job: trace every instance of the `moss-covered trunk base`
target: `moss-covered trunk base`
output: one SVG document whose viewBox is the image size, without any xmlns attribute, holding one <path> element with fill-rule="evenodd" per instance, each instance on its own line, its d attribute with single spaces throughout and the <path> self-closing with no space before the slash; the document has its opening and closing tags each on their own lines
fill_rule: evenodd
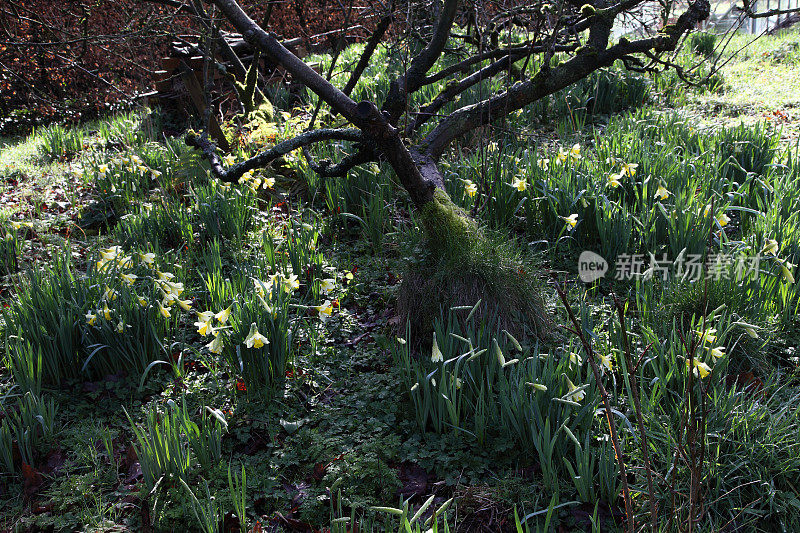
<svg viewBox="0 0 800 533">
<path fill-rule="evenodd" d="M 536 276 L 538 269 L 505 235 L 498 235 L 484 229 L 452 202 L 444 191 L 436 190 L 432 200 L 419 209 L 426 237 L 422 260 L 407 267 L 398 299 L 398 310 L 401 316 L 409 320 L 415 342 L 427 342 L 433 329 L 433 323 L 443 310 L 455 306 L 471 306 L 481 301 L 478 318 L 497 321 L 500 328 L 506 329 L 518 338 L 534 337 L 542 339 L 549 339 L 552 327 L 545 311 L 540 289 L 543 280 Z"/>
</svg>

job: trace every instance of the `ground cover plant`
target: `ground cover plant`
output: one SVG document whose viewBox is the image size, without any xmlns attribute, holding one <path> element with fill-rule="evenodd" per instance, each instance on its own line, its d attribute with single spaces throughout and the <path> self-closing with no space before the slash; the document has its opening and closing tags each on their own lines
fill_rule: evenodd
<svg viewBox="0 0 800 533">
<path fill-rule="evenodd" d="M 723 57 L 727 65 L 696 86 L 674 84 L 673 71 L 652 73 L 614 63 L 454 141 L 436 167 L 443 186 L 421 203 L 391 158 L 370 157 L 343 174 L 319 170 L 355 153 L 351 131 L 335 142 L 286 149 L 268 166 L 249 162 L 303 133 L 314 121 L 343 130 L 312 90 L 296 96 L 269 94 L 274 108 L 257 126 L 266 138 L 226 122 L 233 149 L 219 155 L 200 132 L 172 138 L 164 136 L 162 111 L 144 108 L 79 126 L 54 126 L 26 137 L 0 140 L 2 243 L 0 247 L 0 527 L 5 530 L 236 531 L 792 531 L 800 528 L 797 320 L 800 298 L 795 278 L 800 257 L 800 168 L 793 103 L 800 99 L 796 86 L 784 84 L 780 101 L 763 104 L 742 86 L 743 69 L 755 66 L 780 79 L 792 61 L 796 30 L 765 37 L 735 56 L 714 33 L 694 33 L 672 61 L 687 68 L 702 58 Z M 390 63 L 406 52 L 389 40 L 379 45 L 349 91 L 355 100 L 379 101 L 392 92 Z M 370 43 L 312 56 L 322 73 L 350 73 Z M 501 76 L 477 85 L 441 108 L 447 117 L 509 86 Z M 429 103 L 453 88 L 443 77 L 412 96 Z M 430 75 L 435 76 L 456 61 L 446 54 Z M 713 120 L 699 120 L 713 104 L 725 111 Z M 425 136 L 439 126 L 420 124 Z M 570 57 L 554 53 L 554 66 Z"/>
</svg>

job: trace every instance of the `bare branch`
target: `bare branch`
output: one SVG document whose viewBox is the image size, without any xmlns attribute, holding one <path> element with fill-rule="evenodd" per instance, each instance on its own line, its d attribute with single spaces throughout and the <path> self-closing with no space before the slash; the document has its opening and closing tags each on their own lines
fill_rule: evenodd
<svg viewBox="0 0 800 533">
<path fill-rule="evenodd" d="M 303 150 L 303 154 L 306 158 L 312 170 L 322 177 L 334 177 L 346 175 L 348 171 L 357 166 L 377 159 L 373 151 L 363 147 L 352 154 L 348 154 L 338 163 L 332 165 L 328 160 L 315 161 L 309 152 L 307 145 Z"/>
<path fill-rule="evenodd" d="M 354 70 L 352 71 L 343 91 L 345 95 L 349 96 L 359 80 L 363 72 L 367 66 L 374 52 L 390 25 L 392 20 L 391 13 L 380 21 L 374 32 L 370 37 L 366 44 L 365 48 Z"/>
<path fill-rule="evenodd" d="M 262 168 L 268 165 L 273 161 L 297 149 L 317 142 L 335 139 L 357 142 L 362 141 L 363 137 L 359 129 L 320 129 L 307 131 L 293 138 L 281 142 L 269 149 L 263 151 L 248 160 L 235 164 L 226 170 L 216 151 L 216 145 L 210 141 L 205 133 L 201 135 L 191 132 L 186 135 L 186 144 L 202 151 L 204 155 L 210 163 L 212 172 L 216 177 L 225 182 L 235 182 L 247 172 L 257 168 Z"/>
<path fill-rule="evenodd" d="M 757 12 L 753 11 L 753 2 L 749 0 L 743 0 L 743 7 L 736 6 L 735 9 L 744 12 L 751 19 L 765 18 L 782 15 L 787 15 L 796 13 L 800 13 L 800 6 L 788 9 L 784 9 L 776 8 L 761 12 Z"/>
<path fill-rule="evenodd" d="M 653 37 L 641 39 L 633 42 L 622 40 L 616 45 L 601 50 L 591 47 L 584 49 L 567 61 L 554 69 L 542 69 L 529 81 L 512 86 L 507 91 L 458 110 L 439 123 L 424 141 L 427 150 L 435 159 L 439 158 L 447 146 L 455 139 L 475 128 L 523 107 L 539 99 L 554 93 L 572 84 L 598 69 L 609 66 L 615 61 L 631 54 L 653 51 L 657 53 L 675 50 L 682 36 L 700 22 L 708 18 L 710 11 L 709 0 L 694 0 L 674 25 L 663 28 L 662 32 Z"/>
</svg>

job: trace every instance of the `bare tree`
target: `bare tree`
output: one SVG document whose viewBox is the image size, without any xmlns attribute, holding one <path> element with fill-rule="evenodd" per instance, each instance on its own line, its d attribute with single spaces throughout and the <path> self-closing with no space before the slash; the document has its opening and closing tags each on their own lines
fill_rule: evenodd
<svg viewBox="0 0 800 533">
<path fill-rule="evenodd" d="M 619 60 L 632 68 L 644 69 L 658 65 L 661 56 L 675 51 L 683 37 L 709 16 L 709 0 L 693 0 L 681 15 L 652 35 L 631 41 L 624 38 L 612 44 L 611 35 L 614 22 L 647 4 L 647 0 L 623 0 L 617 3 L 600 0 L 581 5 L 571 0 L 560 0 L 554 4 L 541 1 L 513 4 L 504 9 L 498 8 L 484 25 L 474 14 L 477 5 L 469 1 L 445 0 L 427 34 L 424 28 L 405 28 L 425 43 L 393 81 L 384 102 L 353 101 L 348 94 L 390 21 L 389 12 L 368 47 L 344 90 L 337 87 L 284 47 L 276 37 L 250 18 L 235 0 L 211 0 L 213 4 L 247 41 L 280 66 L 355 127 L 310 130 L 227 169 L 222 166 L 214 145 L 204 135 L 188 137 L 190 144 L 202 149 L 211 163 L 214 174 L 223 181 L 235 181 L 250 169 L 262 167 L 292 150 L 315 143 L 336 139 L 355 142 L 355 152 L 338 162 L 312 162 L 312 168 L 323 176 L 342 175 L 356 165 L 381 159 L 389 163 L 417 208 L 422 208 L 437 197 L 446 202 L 443 177 L 436 164 L 452 143 L 474 129 L 491 123 L 542 98 L 546 97 Z M 437 112 L 465 91 L 513 69 L 521 62 L 523 66 L 519 81 L 501 91 L 441 117 Z M 460 39 L 469 53 L 464 60 L 430 74 L 452 39 Z M 443 79 L 451 79 L 444 91 L 430 101 L 418 106 L 410 106 L 411 97 L 424 87 Z M 531 37 L 520 44 L 502 45 L 498 38 L 501 30 L 521 27 Z M 467 34 L 457 34 L 454 23 L 458 17 L 468 20 Z M 553 66 L 550 59 L 559 51 L 569 57 Z M 422 136 L 420 126 L 435 120 L 435 126 Z M 529 74 L 533 56 L 539 56 L 538 68 Z"/>
</svg>

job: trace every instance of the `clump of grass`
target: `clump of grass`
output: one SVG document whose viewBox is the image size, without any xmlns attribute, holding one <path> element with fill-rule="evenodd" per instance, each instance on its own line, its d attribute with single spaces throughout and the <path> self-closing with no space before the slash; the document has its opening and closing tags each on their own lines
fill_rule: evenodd
<svg viewBox="0 0 800 533">
<path fill-rule="evenodd" d="M 146 487 L 151 490 L 164 478 L 186 481 L 191 470 L 193 459 L 198 461 L 205 471 L 209 471 L 221 461 L 221 442 L 223 431 L 228 427 L 220 412 L 204 408 L 200 425 L 192 421 L 184 400 L 178 405 L 170 399 L 163 413 L 155 405 L 146 411 L 144 428 L 138 427 L 127 412 L 125 412 L 136 438 L 135 448 L 141 465 Z"/>
<path fill-rule="evenodd" d="M 697 32 L 691 35 L 689 45 L 694 53 L 707 57 L 711 57 L 714 53 L 718 37 L 715 33 L 707 32 Z"/>
<path fill-rule="evenodd" d="M 418 260 L 409 263 L 398 299 L 398 308 L 401 314 L 413 324 L 415 337 L 425 337 L 441 308 L 473 304 L 480 299 L 485 305 L 478 312 L 481 318 L 487 310 L 497 313 L 502 327 L 521 339 L 531 335 L 544 338 L 550 334 L 550 321 L 547 317 L 539 287 L 541 281 L 536 275 L 537 269 L 533 261 L 523 255 L 508 238 L 482 228 L 449 200 L 445 194 L 437 192 L 434 200 L 424 207 L 421 217 L 426 237 Z"/>
<path fill-rule="evenodd" d="M 247 187 L 222 187 L 212 182 L 207 185 L 196 187 L 196 203 L 192 215 L 198 229 L 200 242 L 207 243 L 215 239 L 232 242 L 237 249 L 241 249 L 248 233 L 254 227 L 256 210 L 255 205 L 255 194 Z"/>
<path fill-rule="evenodd" d="M 36 383 L 41 375 L 41 382 L 58 383 L 66 379 L 133 372 L 138 375 L 143 374 L 153 361 L 160 360 L 166 352 L 165 344 L 175 330 L 179 311 L 169 307 L 182 296 L 183 284 L 161 278 L 167 274 L 157 272 L 131 256 L 123 257 L 121 250 L 113 253 L 115 262 L 91 267 L 86 274 L 77 271 L 67 254 L 55 256 L 52 265 L 27 272 L 21 279 L 16 299 L 12 300 L 5 316 L 7 331 L 14 336 L 8 340 L 8 353 L 16 373 L 25 372 L 29 383 Z M 35 364 L 30 361 L 40 353 L 42 362 Z"/>
<path fill-rule="evenodd" d="M 56 430 L 56 403 L 52 400 L 45 400 L 29 391 L 19 398 L 14 408 L 8 410 L 2 407 L 5 417 L 0 424 L 0 473 L 14 473 L 23 465 L 31 466 L 35 465 L 45 445 L 53 441 Z M 21 464 L 17 464 L 16 454 Z"/>
<path fill-rule="evenodd" d="M 19 257 L 22 251 L 22 240 L 20 237 L 20 232 L 11 222 L 7 217 L 0 215 L 0 226 L 3 230 L 0 234 L 0 276 L 10 274 L 17 271 Z"/>
<path fill-rule="evenodd" d="M 127 215 L 115 228 L 114 232 L 116 240 L 125 248 L 155 248 L 159 250 L 174 250 L 192 246 L 195 236 L 190 214 L 186 207 L 176 200 L 168 198 L 155 205 L 143 205 L 137 214 Z"/>
<path fill-rule="evenodd" d="M 39 150 L 39 154 L 43 157 L 50 160 L 71 160 L 83 150 L 85 139 L 83 130 L 79 128 L 74 128 L 64 127 L 60 125 L 54 125 L 44 128 L 38 135 L 40 139 Z"/>
</svg>

